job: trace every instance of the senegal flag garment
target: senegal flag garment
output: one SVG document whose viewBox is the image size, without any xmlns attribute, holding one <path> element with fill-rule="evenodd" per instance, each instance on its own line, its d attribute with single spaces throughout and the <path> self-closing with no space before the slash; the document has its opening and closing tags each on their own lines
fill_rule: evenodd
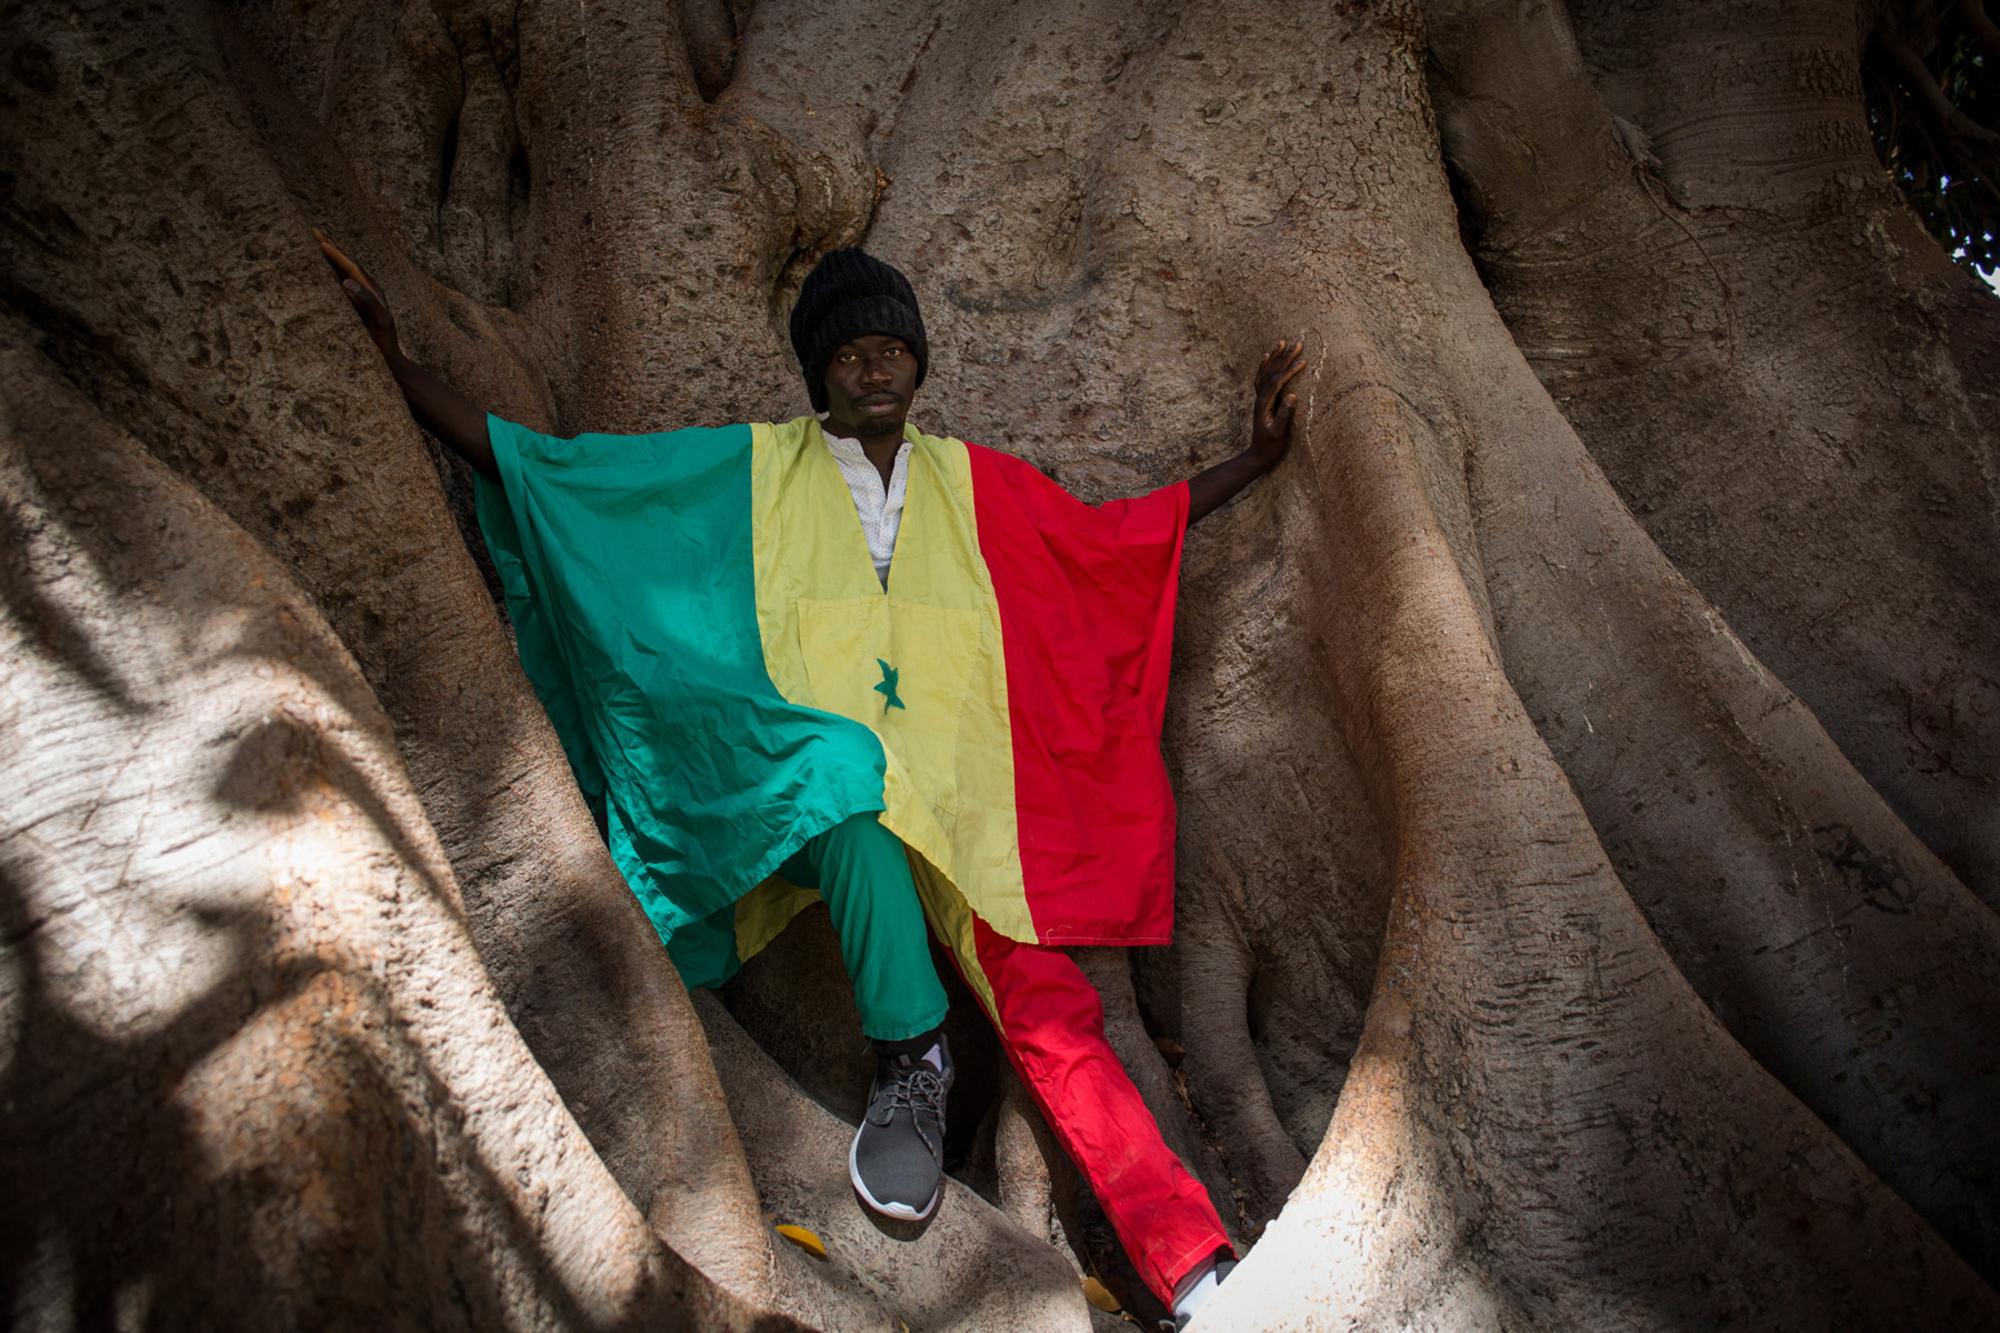
<svg viewBox="0 0 2000 1333">
<path fill-rule="evenodd" d="M 501 485 L 480 481 L 477 515 L 503 583 L 521 657 L 620 868 L 689 986 L 718 985 L 816 895 L 773 877 L 809 837 L 869 810 L 908 847 L 921 892 L 949 886 L 995 933 L 1040 944 L 1162 944 L 1172 928 L 1174 805 L 1159 745 L 1188 492 L 1184 482 L 1134 499 L 1089 507 L 1015 457 L 908 428 L 907 500 L 886 590 L 878 581 L 848 487 L 812 416 L 785 423 L 561 439 L 488 418 Z"/>
</svg>

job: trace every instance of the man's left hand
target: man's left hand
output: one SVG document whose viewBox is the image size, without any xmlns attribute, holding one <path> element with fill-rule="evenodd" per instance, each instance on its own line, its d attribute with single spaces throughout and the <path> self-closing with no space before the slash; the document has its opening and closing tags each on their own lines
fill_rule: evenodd
<svg viewBox="0 0 2000 1333">
<path fill-rule="evenodd" d="M 1290 448 L 1292 420 L 1297 394 L 1286 392 L 1286 387 L 1306 366 L 1302 340 L 1281 341 L 1265 355 L 1255 378 L 1255 401 L 1250 451 L 1265 471 L 1280 462 Z"/>
<path fill-rule="evenodd" d="M 1189 523 L 1195 522 L 1220 507 L 1258 477 L 1274 468 L 1289 451 L 1296 394 L 1287 392 L 1287 385 L 1306 367 L 1303 339 L 1296 341 L 1282 340 L 1265 355 L 1256 374 L 1251 443 L 1248 448 L 1194 476 L 1189 482 Z"/>
</svg>

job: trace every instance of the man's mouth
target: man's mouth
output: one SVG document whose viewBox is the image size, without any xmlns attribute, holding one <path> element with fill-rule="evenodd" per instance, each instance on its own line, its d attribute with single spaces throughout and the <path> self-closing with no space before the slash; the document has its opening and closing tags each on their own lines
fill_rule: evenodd
<svg viewBox="0 0 2000 1333">
<path fill-rule="evenodd" d="M 855 406 L 866 409 L 881 408 L 891 408 L 900 405 L 900 399 L 892 394 L 883 393 L 863 396 L 855 400 Z"/>
</svg>

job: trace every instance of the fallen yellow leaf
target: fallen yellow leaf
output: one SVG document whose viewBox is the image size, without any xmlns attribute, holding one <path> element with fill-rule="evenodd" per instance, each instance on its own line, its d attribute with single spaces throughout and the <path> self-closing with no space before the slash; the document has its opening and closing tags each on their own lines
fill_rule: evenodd
<svg viewBox="0 0 2000 1333">
<path fill-rule="evenodd" d="M 1082 1279 L 1083 1294 L 1088 1302 L 1093 1306 L 1108 1313 L 1117 1314 L 1122 1311 L 1119 1303 L 1093 1274 Z"/>
<path fill-rule="evenodd" d="M 775 1228 L 778 1233 L 801 1248 L 822 1259 L 827 1258 L 827 1251 L 821 1239 L 812 1231 L 804 1227 L 792 1224 L 778 1224 Z"/>
</svg>

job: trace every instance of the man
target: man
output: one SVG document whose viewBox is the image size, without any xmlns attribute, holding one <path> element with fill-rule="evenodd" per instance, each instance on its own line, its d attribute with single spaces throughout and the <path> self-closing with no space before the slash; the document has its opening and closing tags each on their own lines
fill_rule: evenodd
<svg viewBox="0 0 2000 1333">
<path fill-rule="evenodd" d="M 641 436 L 553 438 L 489 416 L 401 353 L 388 308 L 367 276 L 323 236 L 320 243 L 418 420 L 478 472 L 480 521 L 504 583 L 522 657 L 618 864 L 690 987 L 719 984 L 815 897 L 827 903 L 879 1073 L 850 1151 L 850 1179 L 865 1205 L 889 1217 L 927 1219 L 940 1197 L 945 1097 L 954 1075 L 926 927 L 946 944 L 1056 1136 L 1080 1167 L 1147 1284 L 1184 1324 L 1234 1264 L 1228 1239 L 1206 1192 L 1171 1151 L 1104 1036 L 1098 995 L 1059 945 L 1165 943 L 1171 926 L 1173 805 L 1158 745 L 1182 534 L 1285 455 L 1303 346 L 1281 342 L 1262 360 L 1251 446 L 1190 480 L 1135 499 L 1086 507 L 1017 458 L 916 431 L 906 420 L 930 356 L 915 296 L 903 274 L 856 249 L 829 253 L 802 285 L 789 327 L 817 419 Z"/>
</svg>

